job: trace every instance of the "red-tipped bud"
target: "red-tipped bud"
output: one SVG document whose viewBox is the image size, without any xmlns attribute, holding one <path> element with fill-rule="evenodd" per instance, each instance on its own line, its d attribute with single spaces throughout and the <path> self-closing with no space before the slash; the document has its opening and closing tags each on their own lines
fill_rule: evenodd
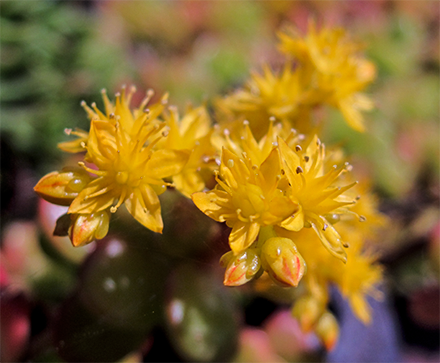
<svg viewBox="0 0 440 363">
<path fill-rule="evenodd" d="M 310 332 L 313 328 L 325 310 L 325 304 L 311 295 L 307 295 L 298 299 L 293 306 L 292 311 L 292 315 L 299 321 L 301 328 L 304 332 Z"/>
<path fill-rule="evenodd" d="M 221 257 L 220 262 L 226 269 L 225 273 L 224 282 L 224 286 L 239 286 L 244 284 L 251 280 L 259 271 L 261 266 L 261 262 L 258 254 L 258 250 L 254 248 L 249 248 L 235 256 L 232 251 L 225 254 Z"/>
<path fill-rule="evenodd" d="M 53 172 L 48 174 L 42 178 L 40 180 L 34 188 L 34 191 L 42 198 L 51 203 L 64 206 L 69 206 L 73 200 L 84 187 L 88 184 L 91 179 L 88 173 L 83 169 L 79 167 L 66 167 L 60 172 Z"/>
<path fill-rule="evenodd" d="M 261 252 L 261 258 L 263 267 L 275 282 L 284 287 L 296 287 L 306 271 L 306 264 L 303 258 L 299 253 L 293 241 L 287 238 L 275 237 L 269 239 L 263 244 Z"/>
<path fill-rule="evenodd" d="M 75 214 L 71 215 L 72 221 L 69 231 L 69 237 L 74 247 L 83 246 L 97 239 L 102 239 L 107 235 L 109 227 L 110 215 L 108 209 L 103 211 L 91 214 Z"/>
<path fill-rule="evenodd" d="M 338 340 L 339 336 L 339 328 L 338 323 L 334 315 L 327 311 L 319 319 L 315 328 L 316 333 L 323 342 L 327 350 L 328 351 L 332 350 L 335 346 Z"/>
</svg>

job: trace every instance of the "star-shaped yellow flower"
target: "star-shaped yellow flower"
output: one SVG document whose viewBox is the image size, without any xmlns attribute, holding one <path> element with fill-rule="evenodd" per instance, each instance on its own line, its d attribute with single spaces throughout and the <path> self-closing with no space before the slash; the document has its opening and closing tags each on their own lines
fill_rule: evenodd
<svg viewBox="0 0 440 363">
<path fill-rule="evenodd" d="M 357 183 L 355 182 L 343 187 L 334 185 L 337 179 L 346 170 L 346 166 L 341 167 L 333 166 L 330 171 L 325 171 L 325 147 L 315 135 L 304 151 L 300 145 L 295 146 L 295 151 L 282 139 L 278 139 L 281 158 L 283 162 L 283 168 L 289 184 L 288 192 L 292 201 L 298 204 L 298 210 L 290 217 L 281 223 L 281 227 L 294 231 L 299 231 L 305 227 L 312 227 L 330 253 L 345 262 L 347 257 L 343 247 L 347 247 L 347 244 L 343 242 L 339 234 L 327 218 L 327 215 L 350 213 L 346 207 L 356 202 L 342 194 Z"/>
<path fill-rule="evenodd" d="M 220 169 L 216 177 L 218 184 L 212 191 L 204 193 L 196 193 L 192 195 L 192 199 L 198 208 L 207 215 L 217 221 L 226 223 L 232 230 L 229 237 L 229 244 L 235 255 L 243 251 L 251 245 L 256 239 L 262 226 L 275 225 L 296 211 L 297 205 L 285 196 L 284 192 L 278 188 L 281 169 L 279 154 L 277 149 L 273 149 L 269 155 L 260 166 L 253 165 L 249 157 L 243 152 L 242 159 L 224 147 L 222 154 Z"/>
<path fill-rule="evenodd" d="M 305 86 L 302 75 L 297 69 L 293 69 L 291 65 L 286 64 L 283 70 L 279 74 L 271 70 L 269 66 L 264 66 L 263 70 L 263 74 L 253 73 L 246 86 L 223 98 L 218 98 L 216 104 L 216 110 L 219 116 L 219 123 L 230 129 L 231 133 L 235 132 L 235 126 L 240 127 L 239 123 L 244 120 L 248 121 L 253 133 L 258 141 L 267 131 L 269 126 L 269 119 L 274 119 L 292 127 L 296 127 L 302 130 L 310 128 L 310 109 L 308 105 L 304 105 L 305 95 Z"/>
<path fill-rule="evenodd" d="M 282 52 L 299 60 L 302 71 L 308 81 L 309 87 L 308 102 L 318 104 L 327 103 L 339 109 L 350 126 L 359 131 L 365 131 L 364 123 L 361 111 L 367 111 L 373 109 L 373 103 L 369 98 L 360 92 L 375 79 L 376 73 L 374 64 L 360 55 L 361 45 L 351 40 L 342 28 L 322 28 L 319 32 L 316 28 L 315 23 L 311 21 L 306 35 L 303 37 L 296 31 L 278 33 L 281 41 L 279 48 Z"/>
<path fill-rule="evenodd" d="M 97 169 L 93 169 L 81 164 L 90 173 L 97 175 L 96 179 L 89 183 L 73 201 L 69 208 L 69 213 L 82 214 L 101 211 L 110 207 L 112 212 L 116 211 L 119 206 L 125 202 L 126 207 L 133 217 L 146 227 L 156 232 L 162 232 L 163 225 L 158 194 L 165 192 L 167 184 L 163 179 L 171 176 L 180 172 L 188 160 L 188 154 L 183 152 L 164 149 L 154 151 L 153 147 L 162 136 L 156 137 L 158 131 L 166 125 L 145 124 L 133 138 L 123 128 L 123 123 L 116 122 L 114 125 L 106 121 L 97 121 L 92 121 L 87 148 L 87 161 L 93 164 Z"/>
</svg>

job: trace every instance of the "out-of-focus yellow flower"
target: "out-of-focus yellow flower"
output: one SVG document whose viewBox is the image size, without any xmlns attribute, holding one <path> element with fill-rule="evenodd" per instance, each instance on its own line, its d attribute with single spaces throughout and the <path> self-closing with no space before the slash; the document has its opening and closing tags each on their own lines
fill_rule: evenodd
<svg viewBox="0 0 440 363">
<path fill-rule="evenodd" d="M 298 144 L 293 151 L 285 141 L 279 138 L 279 146 L 281 157 L 283 161 L 283 169 L 289 183 L 288 193 L 293 202 L 298 204 L 298 211 L 280 224 L 281 227 L 294 231 L 299 231 L 305 227 L 311 227 L 319 237 L 323 244 L 332 255 L 346 262 L 347 256 L 343 247 L 347 247 L 327 216 L 350 213 L 346 207 L 356 202 L 342 194 L 356 184 L 354 183 L 341 187 L 334 185 L 338 178 L 346 169 L 346 165 L 339 167 L 335 166 L 329 171 L 324 170 L 325 158 L 325 147 L 315 135 L 304 151 Z"/>
<path fill-rule="evenodd" d="M 310 129 L 310 124 L 309 107 L 304 104 L 305 91 L 300 71 L 293 70 L 291 65 L 286 64 L 281 74 L 276 74 L 266 65 L 263 69 L 263 75 L 254 73 L 246 86 L 223 98 L 218 98 L 215 104 L 220 124 L 228 128 L 232 133 L 236 132 L 234 128 L 240 128 L 240 124 L 243 120 L 247 120 L 257 140 L 258 140 L 267 132 L 271 118 L 282 122 L 290 128 L 294 127 Z"/>
<path fill-rule="evenodd" d="M 273 149 L 269 155 L 260 166 L 253 164 L 248 156 L 244 153 L 241 158 L 227 149 L 223 149 L 220 169 L 216 177 L 218 184 L 212 191 L 205 193 L 196 193 L 192 195 L 192 199 L 198 208 L 207 215 L 217 221 L 226 223 L 232 230 L 229 237 L 229 243 L 232 250 L 236 255 L 248 248 L 256 239 L 262 226 L 276 225 L 297 210 L 297 205 L 284 195 L 283 191 L 278 188 L 278 183 L 281 178 L 281 168 L 279 154 L 277 149 Z"/>
<path fill-rule="evenodd" d="M 188 109 L 184 116 L 180 119 L 177 108 L 170 107 L 170 113 L 165 115 L 165 119 L 168 127 L 168 135 L 158 143 L 158 147 L 162 147 L 167 149 L 180 150 L 188 153 L 189 159 L 184 168 L 177 174 L 172 176 L 172 180 L 177 190 L 188 197 L 195 192 L 202 191 L 205 186 L 204 173 L 202 172 L 206 169 L 212 172 L 216 151 L 211 142 L 211 137 L 212 131 L 210 118 L 206 109 L 203 105 L 199 107 Z"/>
<path fill-rule="evenodd" d="M 279 48 L 284 53 L 298 59 L 310 85 L 308 98 L 310 102 L 318 104 L 327 103 L 339 109 L 350 126 L 359 131 L 365 131 L 364 123 L 361 111 L 367 111 L 373 109 L 373 103 L 368 97 L 360 93 L 370 83 L 374 80 L 376 73 L 374 64 L 360 55 L 361 45 L 349 39 L 344 30 L 340 28 L 323 28 L 318 32 L 315 23 L 311 21 L 306 35 L 303 37 L 296 31 L 278 33 L 281 41 Z"/>
</svg>

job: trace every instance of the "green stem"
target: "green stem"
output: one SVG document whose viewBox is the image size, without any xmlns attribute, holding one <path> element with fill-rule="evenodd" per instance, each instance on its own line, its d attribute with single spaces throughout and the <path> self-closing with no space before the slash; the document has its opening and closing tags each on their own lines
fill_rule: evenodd
<svg viewBox="0 0 440 363">
<path fill-rule="evenodd" d="M 277 237 L 277 235 L 272 225 L 268 225 L 270 226 L 261 227 L 260 230 L 257 245 L 258 248 L 261 248 L 264 243 L 269 239 L 275 237 Z"/>
</svg>

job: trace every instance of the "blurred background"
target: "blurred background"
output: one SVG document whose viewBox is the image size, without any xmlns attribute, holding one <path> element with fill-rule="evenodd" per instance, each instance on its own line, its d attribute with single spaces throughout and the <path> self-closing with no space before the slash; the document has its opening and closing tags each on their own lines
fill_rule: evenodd
<svg viewBox="0 0 440 363">
<path fill-rule="evenodd" d="M 243 361 L 280 362 L 312 361 L 439 362 L 439 294 L 440 237 L 439 190 L 440 11 L 437 1 L 144 1 L 15 1 L 0 2 L 1 230 L 0 280 L 1 292 L 1 361 L 61 362 L 66 361 Z M 225 232 L 216 224 L 206 219 L 189 201 L 170 191 L 162 197 L 165 225 L 174 225 L 160 239 L 121 214 L 107 239 L 76 250 L 65 237 L 52 237 L 55 220 L 67 210 L 39 200 L 31 189 L 44 174 L 69 164 L 69 156 L 57 149 L 56 144 L 67 139 L 63 132 L 66 127 L 88 129 L 88 121 L 79 101 L 100 103 L 100 91 L 104 86 L 111 95 L 124 84 L 135 84 L 139 90 L 133 103 L 139 102 L 149 87 L 159 95 L 170 91 L 170 102 L 182 109 L 189 103 L 198 105 L 243 84 L 252 70 L 261 70 L 261 63 L 278 64 L 276 30 L 289 23 L 305 32 L 310 16 L 329 26 L 344 26 L 353 38 L 364 42 L 366 55 L 377 65 L 378 78 L 368 90 L 377 108 L 366 115 L 367 132 L 361 134 L 349 128 L 337 111 L 326 110 L 329 121 L 323 132 L 325 142 L 341 144 L 359 171 L 372 180 L 372 188 L 380 197 L 382 210 L 392 221 L 380 240 L 381 262 L 386 267 L 383 302 L 372 301 L 373 321 L 368 327 L 357 321 L 336 291 L 332 301 L 341 329 L 340 341 L 332 352 L 325 352 L 312 334 L 303 334 L 290 314 L 289 304 L 222 286 L 222 272 L 217 260 L 225 250 Z M 192 315 L 181 317 L 183 305 L 191 307 Z M 171 243 L 179 238 L 179 247 Z"/>
</svg>

